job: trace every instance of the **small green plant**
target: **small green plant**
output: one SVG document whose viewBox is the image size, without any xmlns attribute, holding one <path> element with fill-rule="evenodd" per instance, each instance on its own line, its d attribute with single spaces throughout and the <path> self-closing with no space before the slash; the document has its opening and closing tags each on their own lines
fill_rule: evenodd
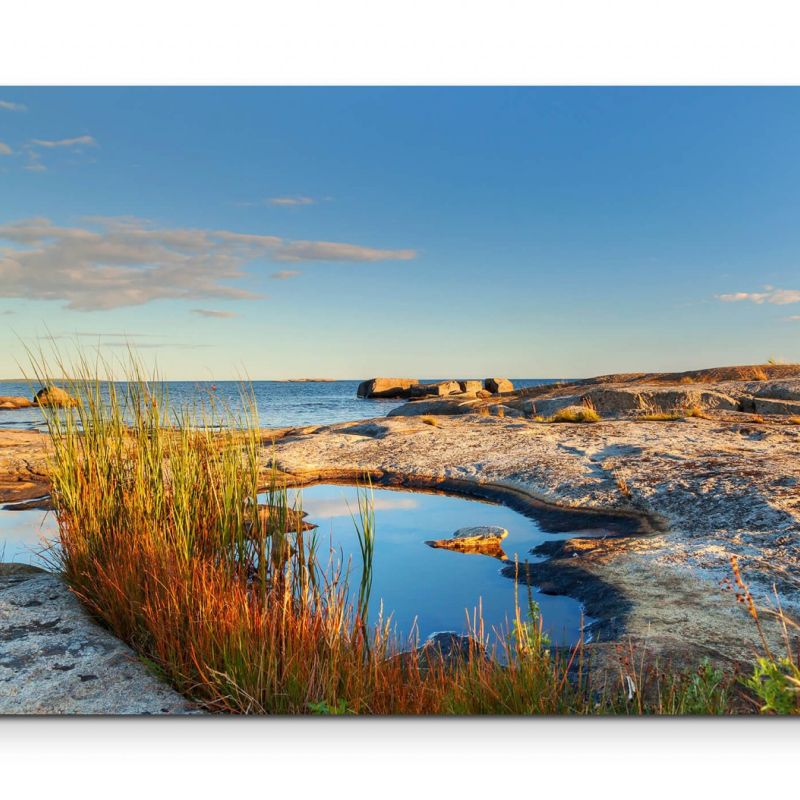
<svg viewBox="0 0 800 800">
<path fill-rule="evenodd" d="M 800 713 L 800 667 L 788 657 L 783 657 L 777 660 L 769 657 L 759 657 L 751 675 L 742 679 L 742 683 L 748 688 L 761 703 L 760 709 L 761 713 L 769 713 L 785 715 Z"/>
<path fill-rule="evenodd" d="M 340 698 L 336 704 L 332 705 L 326 701 L 312 702 L 308 704 L 309 711 L 314 715 L 330 715 L 337 716 L 352 715 L 356 713 L 347 705 L 346 699 Z"/>
</svg>

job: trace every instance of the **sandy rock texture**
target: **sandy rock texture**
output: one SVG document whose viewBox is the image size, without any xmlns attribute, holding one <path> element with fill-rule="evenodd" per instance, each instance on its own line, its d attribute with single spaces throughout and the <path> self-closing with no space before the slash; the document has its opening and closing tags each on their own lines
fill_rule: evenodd
<svg viewBox="0 0 800 800">
<path fill-rule="evenodd" d="M 198 713 L 190 703 L 152 674 L 126 645 L 91 620 L 86 612 L 58 576 L 25 565 L 0 564 L 0 714 L 103 714 L 177 714 Z"/>
<path fill-rule="evenodd" d="M 443 416 L 434 427 L 414 417 L 399 416 L 314 429 L 276 441 L 275 452 L 279 468 L 297 483 L 319 480 L 354 480 L 366 472 L 385 484 L 435 487 L 513 499 L 535 516 L 537 503 L 643 515 L 642 535 L 550 541 L 540 550 L 550 559 L 532 565 L 522 577 L 552 593 L 571 594 L 584 602 L 597 640 L 627 636 L 646 642 L 653 652 L 672 659 L 706 654 L 723 661 L 750 660 L 758 643 L 754 625 L 730 592 L 723 591 L 719 583 L 731 574 L 729 557 L 737 555 L 757 600 L 767 599 L 774 584 L 786 611 L 800 612 L 800 535 L 800 426 L 739 420 L 691 418 L 672 422 L 642 422 L 631 419 L 610 420 L 592 424 L 543 424 L 527 419 L 471 415 Z M 778 631 L 768 626 L 768 633 L 777 643 Z M 273 451 L 264 449 L 265 462 Z"/>
<path fill-rule="evenodd" d="M 0 430 L 0 503 L 5 503 L 32 500 L 42 496 L 49 492 L 49 482 L 46 475 L 47 435 L 34 431 L 9 430 L 5 431 Z"/>
</svg>

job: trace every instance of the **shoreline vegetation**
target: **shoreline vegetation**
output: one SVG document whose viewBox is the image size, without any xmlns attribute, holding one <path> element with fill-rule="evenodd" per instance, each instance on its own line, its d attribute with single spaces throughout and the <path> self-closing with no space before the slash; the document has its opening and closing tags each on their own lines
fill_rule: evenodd
<svg viewBox="0 0 800 800">
<path fill-rule="evenodd" d="M 66 388 L 82 401 L 60 413 L 44 406 L 51 444 L 48 466 L 61 543 L 50 555 L 72 590 L 98 620 L 134 649 L 145 663 L 201 708 L 222 713 L 339 714 L 665 714 L 792 713 L 799 711 L 800 666 L 789 642 L 798 626 L 778 610 L 786 636 L 786 655 L 771 651 L 765 639 L 756 664 L 725 670 L 705 660 L 685 670 L 648 659 L 647 651 L 619 643 L 615 668 L 594 665 L 591 646 L 580 643 L 568 651 L 549 646 L 536 605 L 523 594 L 499 650 L 488 651 L 479 608 L 470 614 L 470 635 L 453 643 L 397 641 L 390 620 L 368 620 L 365 615 L 375 521 L 367 482 L 353 518 L 361 545 L 365 579 L 351 601 L 348 565 L 338 563 L 334 553 L 322 552 L 314 535 L 289 521 L 302 519 L 302 509 L 288 507 L 286 487 L 277 471 L 264 475 L 265 450 L 251 397 L 245 414 L 218 427 L 226 409 L 210 409 L 203 425 L 196 425 L 197 409 L 172 409 L 157 380 L 148 381 L 134 363 L 124 388 L 100 381 L 85 363 L 78 382 Z M 729 588 L 760 629 L 761 618 L 735 560 Z M 256 500 L 266 492 L 266 515 Z"/>
</svg>

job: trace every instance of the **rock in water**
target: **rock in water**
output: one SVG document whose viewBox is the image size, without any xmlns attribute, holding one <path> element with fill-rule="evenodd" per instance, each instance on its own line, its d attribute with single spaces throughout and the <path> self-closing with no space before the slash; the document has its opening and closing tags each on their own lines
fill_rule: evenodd
<svg viewBox="0 0 800 800">
<path fill-rule="evenodd" d="M 498 526 L 476 526 L 462 528 L 456 531 L 450 538 L 430 541 L 426 542 L 430 547 L 453 550 L 465 553 L 476 553 L 490 556 L 504 560 L 507 559 L 500 543 L 508 534 L 507 530 Z"/>
<path fill-rule="evenodd" d="M 0 409 L 17 409 L 30 407 L 34 404 L 25 397 L 11 396 L 0 396 Z"/>
<path fill-rule="evenodd" d="M 358 386 L 357 393 L 357 397 L 366 398 L 394 398 L 407 396 L 407 391 L 411 387 L 419 384 L 419 379 L 403 378 L 394 378 L 378 377 L 363 382 Z"/>
<path fill-rule="evenodd" d="M 77 399 L 68 394 L 65 390 L 55 386 L 49 386 L 38 391 L 33 399 L 33 403 L 41 406 L 58 407 L 70 407 L 78 404 Z"/>
<path fill-rule="evenodd" d="M 486 378 L 484 381 L 484 385 L 485 389 L 495 394 L 515 391 L 512 382 L 506 378 L 494 378 Z"/>
<path fill-rule="evenodd" d="M 284 528 L 286 533 L 295 533 L 299 531 L 307 531 L 317 528 L 318 526 L 305 520 L 307 513 L 290 508 L 282 509 L 264 504 L 259 504 L 258 511 L 259 520 L 263 529 L 270 531 L 271 522 L 273 527 L 278 523 L 281 515 L 284 517 Z"/>
</svg>

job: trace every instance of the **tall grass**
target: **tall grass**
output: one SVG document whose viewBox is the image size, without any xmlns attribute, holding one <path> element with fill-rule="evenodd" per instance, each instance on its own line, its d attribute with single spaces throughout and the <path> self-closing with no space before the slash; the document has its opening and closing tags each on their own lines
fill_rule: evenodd
<svg viewBox="0 0 800 800">
<path fill-rule="evenodd" d="M 702 713 L 730 711 L 735 678 L 709 668 L 676 675 L 643 667 L 637 671 L 621 657 L 619 673 L 599 678 L 582 643 L 567 653 L 550 647 L 535 605 L 517 603 L 511 624 L 490 653 L 479 611 L 472 618 L 469 653 L 451 655 L 395 637 L 388 619 L 367 620 L 376 529 L 370 486 L 361 489 L 356 523 L 362 558 L 362 578 L 355 601 L 351 598 L 347 568 L 321 553 L 315 536 L 304 534 L 299 507 L 293 506 L 263 443 L 252 401 L 238 419 L 215 407 L 171 410 L 164 386 L 135 367 L 124 385 L 98 381 L 83 363 L 68 389 L 82 400 L 77 407 L 60 412 L 45 409 L 53 448 L 49 468 L 61 542 L 54 556 L 71 588 L 97 618 L 138 652 L 144 661 L 189 698 L 210 711 L 236 713 L 479 714 Z"/>
</svg>

